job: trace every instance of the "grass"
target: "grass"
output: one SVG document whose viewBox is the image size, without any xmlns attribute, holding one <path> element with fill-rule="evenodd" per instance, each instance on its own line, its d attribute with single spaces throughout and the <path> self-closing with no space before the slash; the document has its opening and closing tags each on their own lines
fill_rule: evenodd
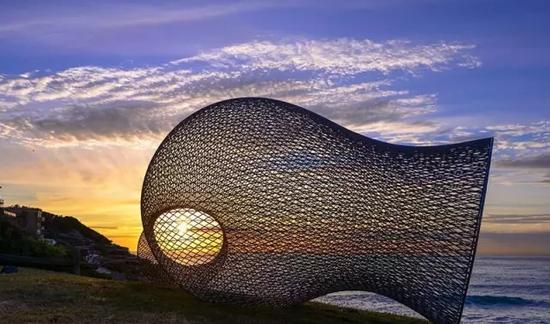
<svg viewBox="0 0 550 324">
<path fill-rule="evenodd" d="M 0 318 L 3 323 L 183 323 L 237 323 L 241 324 L 250 323 L 426 323 L 418 319 L 389 314 L 361 311 L 331 306 L 312 302 L 297 306 L 282 309 L 264 308 L 246 308 L 224 305 L 205 303 L 180 290 L 156 286 L 140 282 L 122 282 L 26 268 L 22 268 L 17 274 L 0 274 Z"/>
</svg>

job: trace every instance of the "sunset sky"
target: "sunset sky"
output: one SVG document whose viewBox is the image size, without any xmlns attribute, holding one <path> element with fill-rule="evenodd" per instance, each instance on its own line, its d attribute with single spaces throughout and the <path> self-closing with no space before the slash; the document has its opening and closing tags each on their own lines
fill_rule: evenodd
<svg viewBox="0 0 550 324">
<path fill-rule="evenodd" d="M 550 1 L 397 1 L 160 1 L 154 2 L 132 1 L 0 1 L 0 187 L 7 204 L 32 205 L 54 213 L 73 216 L 133 251 L 141 229 L 139 203 L 141 186 L 148 162 L 160 142 L 177 123 L 201 107 L 230 97 L 253 96 L 272 97 L 305 107 L 364 135 L 393 143 L 426 145 L 457 142 L 494 135 L 495 147 L 479 251 L 494 254 L 550 254 L 550 18 Z"/>
</svg>

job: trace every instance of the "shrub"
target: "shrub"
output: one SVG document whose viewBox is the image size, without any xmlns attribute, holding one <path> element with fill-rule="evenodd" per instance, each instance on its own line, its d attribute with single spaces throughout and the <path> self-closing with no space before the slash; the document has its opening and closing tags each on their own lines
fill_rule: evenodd
<svg viewBox="0 0 550 324">
<path fill-rule="evenodd" d="M 16 226 L 5 220 L 0 219 L 0 253 L 22 255 L 26 256 L 47 257 L 65 257 L 69 256 L 68 250 L 62 246 L 53 246 L 41 241 L 26 234 Z"/>
</svg>

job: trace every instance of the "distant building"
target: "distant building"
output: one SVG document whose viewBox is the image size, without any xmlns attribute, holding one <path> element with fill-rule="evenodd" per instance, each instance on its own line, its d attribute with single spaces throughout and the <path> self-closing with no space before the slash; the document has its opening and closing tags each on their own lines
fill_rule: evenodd
<svg viewBox="0 0 550 324">
<path fill-rule="evenodd" d="M 11 218 L 15 218 L 15 223 L 24 231 L 29 234 L 39 238 L 44 238 L 44 218 L 42 214 L 42 210 L 38 208 L 32 208 L 23 206 L 15 205 L 15 206 L 3 208 L 4 216 L 7 216 Z"/>
<path fill-rule="evenodd" d="M 6 210 L 2 208 L 0 211 L 0 215 L 4 215 L 4 216 L 12 218 L 16 218 L 16 214 L 8 210 Z"/>
</svg>

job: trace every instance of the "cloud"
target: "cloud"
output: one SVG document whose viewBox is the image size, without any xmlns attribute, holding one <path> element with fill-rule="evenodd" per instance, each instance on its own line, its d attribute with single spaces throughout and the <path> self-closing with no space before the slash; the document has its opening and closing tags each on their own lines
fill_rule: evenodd
<svg viewBox="0 0 550 324">
<path fill-rule="evenodd" d="M 505 154 L 510 151 L 533 151 L 537 150 L 540 152 L 544 150 L 550 150 L 550 120 L 543 120 L 525 124 L 508 124 L 489 126 L 486 129 L 499 137 L 496 148 L 498 150 Z"/>
<path fill-rule="evenodd" d="M 368 40 L 338 39 L 325 41 L 305 40 L 285 44 L 266 41 L 253 42 L 226 47 L 210 51 L 191 57 L 173 61 L 172 64 L 202 62 L 218 69 L 233 69 L 237 67 L 244 70 L 256 70 L 263 69 L 287 71 L 317 71 L 332 74 L 348 75 L 372 71 L 387 73 L 396 70 L 402 70 L 410 72 L 420 68 L 425 68 L 436 71 L 450 64 L 473 68 L 480 66 L 480 61 L 467 53 L 475 46 L 470 45 L 445 43 L 425 45 L 413 45 L 409 42 L 403 41 L 391 41 L 380 43 Z"/>
<path fill-rule="evenodd" d="M 7 135 L 18 136 L 21 143 L 34 146 L 38 145 L 49 146 L 77 146 L 83 143 L 102 145 L 110 145 L 118 143 L 139 143 L 140 141 L 155 140 L 164 134 L 169 125 L 165 124 L 162 120 L 150 118 L 151 114 L 155 114 L 156 109 L 146 102 L 132 101 L 122 101 L 104 105 L 97 105 L 93 107 L 82 105 L 73 105 L 67 107 L 61 116 L 48 115 L 43 117 L 15 117 L 0 124 L 0 137 L 2 128 L 6 129 Z"/>
<path fill-rule="evenodd" d="M 100 225 L 88 225 L 92 228 L 98 230 L 104 230 L 106 229 L 111 230 L 115 230 L 119 228 L 118 226 L 114 226 Z"/>
<path fill-rule="evenodd" d="M 539 168 L 550 169 L 550 152 L 534 156 L 524 157 L 516 159 L 504 159 L 496 162 L 496 165 L 500 167 L 511 168 Z"/>
<path fill-rule="evenodd" d="M 436 71 L 453 67 L 475 67 L 479 62 L 467 53 L 473 46 L 439 43 L 418 46 L 408 42 L 396 41 L 378 43 L 368 40 L 338 39 L 321 41 L 251 42 L 211 50 L 164 65 L 131 69 L 84 66 L 52 73 L 37 71 L 16 76 L 1 76 L 0 81 L 0 138 L 27 145 L 66 146 L 158 143 L 165 133 L 192 112 L 206 105 L 226 98 L 248 96 L 262 96 L 278 98 L 306 107 L 358 131 L 366 131 L 370 126 L 379 131 L 394 129 L 389 133 L 406 140 L 407 134 L 437 130 L 437 125 L 416 118 L 436 111 L 437 98 L 434 94 L 416 93 L 394 87 L 393 73 L 418 73 L 426 69 Z"/>
<path fill-rule="evenodd" d="M 544 170 L 550 170 L 550 120 L 543 120 L 525 124 L 510 124 L 490 126 L 486 127 L 487 131 L 492 133 L 496 137 L 495 148 L 494 168 L 498 169 L 504 169 L 508 170 L 505 175 L 503 181 L 509 184 L 516 183 L 547 184 L 549 179 L 548 174 L 543 174 Z M 520 174 L 516 175 L 512 170 L 519 170 Z"/>
<path fill-rule="evenodd" d="M 550 255 L 550 232 L 501 233 L 481 232 L 479 240 L 479 246 L 478 253 L 483 254 L 523 255 Z"/>
<path fill-rule="evenodd" d="M 123 3 L 100 3 L 91 7 L 84 6 L 60 7 L 53 5 L 42 7 L 41 13 L 32 10 L 22 17 L 17 10 L 9 11 L 11 14 L 0 21 L 0 33 L 34 33 L 38 30 L 49 32 L 61 28 L 74 30 L 107 29 L 150 26 L 198 21 L 245 12 L 257 11 L 277 6 L 289 6 L 289 3 L 249 2 L 236 2 L 192 7 L 188 6 L 184 7 L 166 4 L 149 5 L 136 3 Z"/>
<path fill-rule="evenodd" d="M 483 220 L 490 223 L 505 224 L 531 224 L 550 223 L 550 212 L 545 214 L 490 214 Z"/>
<path fill-rule="evenodd" d="M 495 137 L 495 142 L 493 149 L 493 181 L 497 178 L 494 170 L 507 169 L 504 182 L 511 183 L 525 182 L 528 178 L 530 183 L 541 183 L 540 178 L 542 170 L 550 168 L 550 120 L 541 120 L 536 122 L 479 126 L 475 128 L 448 124 L 449 127 L 441 127 L 432 132 L 417 134 L 421 142 L 431 138 L 434 143 L 448 143 L 465 141 L 488 137 Z M 536 176 L 539 180 L 534 179 L 525 172 Z M 516 175 L 516 171 L 522 173 Z"/>
<path fill-rule="evenodd" d="M 417 74 L 454 68 L 475 68 L 480 62 L 469 54 L 472 45 L 439 42 L 431 44 L 417 45 L 403 41 L 378 42 L 343 38 L 330 40 L 253 41 L 210 50 L 165 64 L 131 69 L 84 66 L 55 72 L 35 71 L 16 76 L 0 76 L 0 140 L 31 146 L 58 147 L 125 146 L 155 148 L 171 128 L 195 110 L 217 101 L 233 97 L 252 96 L 271 97 L 291 102 L 312 110 L 353 130 L 378 139 L 395 143 L 429 145 L 456 142 L 491 136 L 495 137 L 494 159 L 496 168 L 515 168 L 520 171 L 548 167 L 550 147 L 550 121 L 546 120 L 523 124 L 503 124 L 472 128 L 446 122 L 430 117 L 438 110 L 437 95 L 432 93 L 415 93 L 394 82 Z M 508 184 L 525 181 L 525 177 L 507 173 L 496 180 Z M 549 180 L 537 174 L 528 177 L 532 183 L 544 184 Z"/>
<path fill-rule="evenodd" d="M 89 150 L 80 146 L 54 148 L 56 149 L 37 147 L 32 149 L 21 145 L 7 146 L 1 145 L 0 172 L 2 176 L 2 193 L 8 205 L 16 203 L 39 207 L 56 214 L 77 216 L 83 223 L 98 226 L 117 226 L 117 229 L 102 229 L 103 234 L 119 233 L 135 233 L 136 239 L 141 230 L 139 214 L 139 203 L 141 186 L 147 165 L 154 151 L 154 149 L 126 147 L 95 147 Z M 135 246 L 132 242 L 129 246 Z"/>
</svg>

